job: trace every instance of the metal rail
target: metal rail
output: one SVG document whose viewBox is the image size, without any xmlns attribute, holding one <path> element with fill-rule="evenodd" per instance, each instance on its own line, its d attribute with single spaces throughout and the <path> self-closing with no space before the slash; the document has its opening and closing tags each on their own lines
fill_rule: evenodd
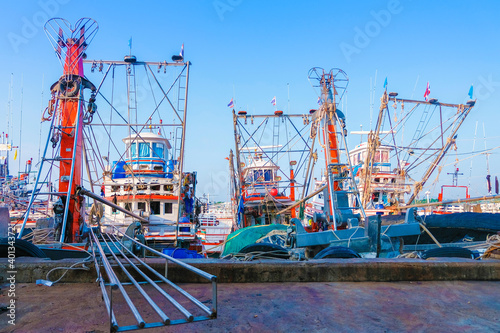
<svg viewBox="0 0 500 333">
<path fill-rule="evenodd" d="M 125 214 L 129 215 L 138 220 L 145 223 L 149 223 L 150 222 L 146 219 L 142 217 L 127 210 L 120 206 L 110 202 L 91 192 L 87 190 L 82 187 L 77 187 L 76 192 L 77 195 L 85 195 L 95 200 L 105 204 Z"/>
<path fill-rule="evenodd" d="M 484 196 L 471 198 L 452 200 L 448 201 L 436 202 L 432 202 L 419 204 L 415 204 L 395 207 L 394 209 L 398 211 L 403 210 L 410 208 L 430 207 L 435 206 L 441 206 L 455 204 L 461 204 L 481 201 L 494 200 L 500 199 L 500 195 L 492 195 L 490 196 Z"/>
<path fill-rule="evenodd" d="M 217 277 L 198 269 L 149 247 L 115 228 L 118 233 L 123 236 L 121 242 L 115 234 L 101 234 L 100 240 L 91 228 L 91 241 L 98 278 L 106 307 L 110 318 L 110 330 L 118 332 L 171 325 L 213 319 L 217 318 Z M 212 283 L 212 308 L 210 308 L 171 281 L 167 277 L 168 262 L 172 262 L 206 279 Z M 124 239 L 131 240 L 133 244 L 138 245 L 159 256 L 166 259 L 165 276 L 162 275 L 136 255 L 122 243 Z M 113 310 L 113 293 L 115 289 L 119 290 L 138 324 L 126 326 L 119 326 L 117 318 L 126 314 L 120 313 L 115 314 Z M 143 284 L 149 284 L 165 299 L 182 315 L 182 319 L 174 319 L 165 313 L 161 306 L 165 303 L 155 301 L 150 295 L 148 289 L 144 288 Z M 138 299 L 132 296 L 139 294 L 143 297 L 161 319 L 161 321 L 147 323 L 140 313 L 141 308 L 134 303 Z M 191 302 L 184 305 L 180 303 L 159 285 L 162 282 L 175 290 Z M 113 270 L 113 266 L 118 267 L 127 278 L 129 282 L 121 282 Z M 193 304 L 198 311 L 207 314 L 195 316 L 185 305 Z M 109 283 L 104 280 L 100 267 L 104 267 Z M 152 281 L 151 273 L 157 277 L 159 281 Z M 124 285 L 133 289 L 127 291 Z M 143 281 L 138 281 L 137 277 L 142 277 Z M 105 288 L 110 285 L 109 291 Z M 144 269 L 149 270 L 149 275 Z M 112 259 L 112 265 L 108 259 Z"/>
</svg>

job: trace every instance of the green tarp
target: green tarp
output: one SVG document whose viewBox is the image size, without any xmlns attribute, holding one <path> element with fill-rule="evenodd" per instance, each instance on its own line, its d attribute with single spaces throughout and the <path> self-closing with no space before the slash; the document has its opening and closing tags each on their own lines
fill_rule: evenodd
<svg viewBox="0 0 500 333">
<path fill-rule="evenodd" d="M 223 257 L 229 254 L 234 254 L 239 252 L 243 248 L 248 245 L 256 243 L 257 240 L 263 237 L 269 233 L 275 230 L 281 230 L 286 231 L 288 226 L 287 225 L 274 224 L 270 225 L 260 225 L 247 227 L 236 231 L 228 235 L 224 248 L 222 255 Z"/>
</svg>

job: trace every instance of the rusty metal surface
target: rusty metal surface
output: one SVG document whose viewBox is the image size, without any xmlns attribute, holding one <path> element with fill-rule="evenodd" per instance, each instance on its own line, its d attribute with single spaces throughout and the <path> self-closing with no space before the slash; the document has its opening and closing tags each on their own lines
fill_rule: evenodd
<svg viewBox="0 0 500 333">
<path fill-rule="evenodd" d="M 441 282 L 369 282 L 289 283 L 273 283 L 221 284 L 219 288 L 219 316 L 214 320 L 146 330 L 146 332 L 362 332 L 500 332 L 500 281 L 446 281 Z M 107 316 L 97 284 L 58 284 L 52 287 L 38 286 L 31 284 L 17 284 L 16 326 L 6 325 L 3 317 L 0 323 L 0 332 L 105 332 L 109 330 Z M 184 284 L 184 288 L 209 305 L 211 295 L 205 295 L 206 287 L 198 284 Z M 0 303 L 4 304 L 8 302 L 6 285 L 2 285 L 0 293 Z M 156 315 L 145 303 L 140 309 L 145 318 Z"/>
</svg>

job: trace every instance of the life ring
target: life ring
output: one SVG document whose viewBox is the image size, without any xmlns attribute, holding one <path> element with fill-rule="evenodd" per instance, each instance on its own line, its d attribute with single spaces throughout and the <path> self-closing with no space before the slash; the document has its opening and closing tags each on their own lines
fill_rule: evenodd
<svg viewBox="0 0 500 333">
<path fill-rule="evenodd" d="M 59 81 L 59 91 L 66 97 L 74 97 L 78 95 L 80 89 L 80 85 L 78 81 L 70 78 L 62 77 Z"/>
</svg>

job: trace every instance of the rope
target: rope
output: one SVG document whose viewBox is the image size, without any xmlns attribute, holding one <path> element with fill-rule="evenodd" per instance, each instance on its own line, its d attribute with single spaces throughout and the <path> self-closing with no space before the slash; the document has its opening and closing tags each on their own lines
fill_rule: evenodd
<svg viewBox="0 0 500 333">
<path fill-rule="evenodd" d="M 90 267 L 85 266 L 86 263 L 94 261 L 93 256 L 91 253 L 90 256 L 85 259 L 74 264 L 68 267 L 58 267 L 54 268 L 51 270 L 46 274 L 46 280 L 52 282 L 50 283 L 54 284 L 58 282 L 71 270 L 82 270 L 89 271 Z M 50 280 L 49 276 L 52 272 L 57 270 L 65 270 L 65 271 L 58 279 L 54 281 Z M 74 266 L 80 265 L 81 263 L 82 267 L 76 267 Z M 88 253 L 90 252 L 86 251 L 84 251 Z"/>
<path fill-rule="evenodd" d="M 500 235 L 496 234 L 498 235 L 493 235 L 488 237 L 485 243 L 485 244 L 489 245 L 489 246 L 485 252 L 479 257 L 476 259 L 491 258 L 500 258 L 500 254 L 496 253 L 492 253 L 495 251 L 500 249 Z"/>
<path fill-rule="evenodd" d="M 288 259 L 289 255 L 284 253 L 282 258 L 273 257 L 271 256 L 266 256 L 269 254 L 273 254 L 278 255 L 284 251 L 281 250 L 278 250 L 274 251 L 256 251 L 243 254 L 241 253 L 231 254 L 221 259 L 229 259 L 229 258 L 241 261 L 251 261 L 255 259 L 271 259 L 282 260 L 283 258 Z"/>
<path fill-rule="evenodd" d="M 425 226 L 424 224 L 419 222 L 419 224 L 424 230 L 432 239 L 439 247 L 443 247 L 442 246 L 438 241 L 432 234 Z"/>
</svg>

